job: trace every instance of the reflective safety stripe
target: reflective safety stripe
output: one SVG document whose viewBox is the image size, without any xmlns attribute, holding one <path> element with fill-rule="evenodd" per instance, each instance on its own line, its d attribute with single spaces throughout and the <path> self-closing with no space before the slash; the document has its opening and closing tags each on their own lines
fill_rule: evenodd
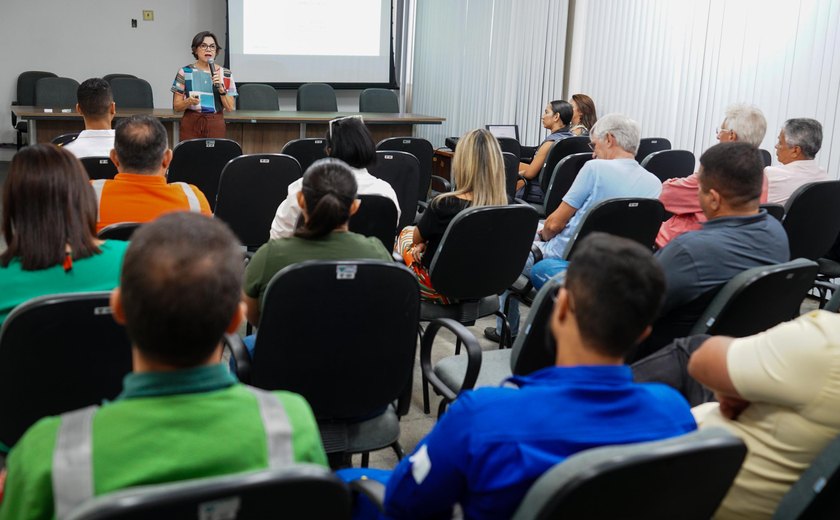
<svg viewBox="0 0 840 520">
<path fill-rule="evenodd" d="M 52 483 L 56 518 L 60 520 L 65 517 L 77 506 L 93 497 L 92 422 L 98 406 L 89 407 L 63 414 L 58 432 L 52 465 Z"/>
<path fill-rule="evenodd" d="M 195 193 L 189 185 L 189 184 L 182 182 L 175 182 L 174 184 L 180 186 L 188 200 L 189 206 L 190 211 L 195 212 L 200 212 L 201 210 L 200 203 L 198 198 Z"/>
<path fill-rule="evenodd" d="M 276 395 L 271 392 L 247 386 L 246 387 L 256 398 L 265 430 L 268 450 L 268 463 L 269 469 L 276 469 L 290 465 L 294 459 L 291 437 L 291 428 L 286 411 Z"/>
<path fill-rule="evenodd" d="M 97 222 L 101 221 L 101 204 L 102 194 L 106 179 L 99 179 L 91 181 L 91 183 L 95 192 L 97 203 Z"/>
</svg>

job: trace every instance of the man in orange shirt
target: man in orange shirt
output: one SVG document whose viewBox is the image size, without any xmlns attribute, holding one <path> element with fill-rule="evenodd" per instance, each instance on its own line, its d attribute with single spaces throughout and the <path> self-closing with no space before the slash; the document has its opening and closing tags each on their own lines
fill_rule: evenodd
<svg viewBox="0 0 840 520">
<path fill-rule="evenodd" d="M 136 115 L 119 121 L 116 127 L 114 148 L 109 155 L 119 171 L 114 180 L 95 180 L 91 182 L 96 193 L 98 206 L 97 231 L 111 224 L 123 222 L 145 222 L 153 220 L 163 214 L 178 211 L 192 211 L 210 215 L 211 211 L 207 199 L 197 187 L 184 183 L 167 184 L 165 174 L 172 157 L 172 150 L 168 148 L 166 131 L 158 120 L 150 116 Z"/>
</svg>

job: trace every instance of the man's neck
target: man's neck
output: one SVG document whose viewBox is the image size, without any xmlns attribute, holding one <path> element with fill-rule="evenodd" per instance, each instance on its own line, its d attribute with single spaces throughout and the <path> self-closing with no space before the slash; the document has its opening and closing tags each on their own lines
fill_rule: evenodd
<svg viewBox="0 0 840 520">
<path fill-rule="evenodd" d="M 85 118 L 84 121 L 86 130 L 111 130 L 111 119 L 93 119 Z"/>
<path fill-rule="evenodd" d="M 557 350 L 555 362 L 556 366 L 565 367 L 569 367 L 587 365 L 623 365 L 625 360 L 621 357 L 614 357 L 601 353 L 597 348 L 587 345 L 576 331 L 570 331 L 569 333 L 557 338 Z"/>
<path fill-rule="evenodd" d="M 733 207 L 725 206 L 720 208 L 715 214 L 706 216 L 708 220 L 712 220 L 727 217 L 738 217 L 758 215 L 759 209 L 758 205 L 749 205 L 751 206 L 739 207 Z"/>
<path fill-rule="evenodd" d="M 221 345 L 219 345 L 215 351 L 204 361 L 196 365 L 188 367 L 177 366 L 151 359 L 143 354 L 138 348 L 132 346 L 133 373 L 160 372 L 171 372 L 188 368 L 196 368 L 200 366 L 206 366 L 221 363 Z"/>
</svg>

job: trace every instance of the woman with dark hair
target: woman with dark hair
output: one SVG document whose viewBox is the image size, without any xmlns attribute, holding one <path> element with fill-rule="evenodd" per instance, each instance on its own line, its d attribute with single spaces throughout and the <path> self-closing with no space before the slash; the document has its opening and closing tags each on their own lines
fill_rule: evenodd
<svg viewBox="0 0 840 520">
<path fill-rule="evenodd" d="M 584 94 L 574 94 L 570 100 L 573 110 L 572 126 L 569 130 L 575 135 L 588 135 L 590 130 L 597 121 L 597 114 L 593 100 L 588 96 Z"/>
<path fill-rule="evenodd" d="M 214 61 L 222 49 L 214 33 L 205 30 L 194 37 L 191 44 L 191 52 L 196 61 L 179 69 L 171 88 L 173 95 L 173 110 L 184 113 L 180 126 L 180 140 L 185 140 L 197 138 L 224 138 L 226 134 L 223 111 L 235 111 L 235 98 L 238 94 L 231 72 Z"/>
<path fill-rule="evenodd" d="M 326 155 L 341 160 L 349 166 L 357 185 L 358 195 L 379 195 L 391 199 L 397 208 L 397 221 L 399 220 L 400 206 L 394 189 L 387 182 L 372 176 L 366 168 L 376 162 L 376 147 L 372 137 L 361 116 L 349 116 L 330 121 L 325 138 Z M 278 208 L 270 230 L 270 239 L 292 237 L 302 210 L 297 198 L 301 188 L 302 180 L 297 180 L 289 185 L 287 197 Z"/>
<path fill-rule="evenodd" d="M 564 100 L 553 100 L 546 105 L 541 120 L 543 127 L 551 131 L 539 146 L 530 164 L 521 163 L 519 174 L 527 180 L 517 182 L 517 197 L 528 197 L 525 199 L 542 202 L 542 190 L 538 182 L 533 182 L 538 176 L 553 144 L 560 140 L 575 136 L 570 130 L 573 114 L 573 109 L 571 104 Z"/>
<path fill-rule="evenodd" d="M 48 144 L 39 144 L 23 148 L 13 157 L 3 191 L 3 235 L 8 247 L 0 256 L 0 324 L 4 321 L 10 311 L 16 306 L 31 298 L 48 294 L 109 290 L 117 286 L 122 259 L 127 246 L 126 242 L 97 240 L 95 233 L 97 208 L 95 195 L 83 166 L 72 153 Z"/>
<path fill-rule="evenodd" d="M 295 198 L 303 217 L 303 224 L 296 229 L 293 236 L 269 241 L 254 254 L 246 269 L 244 288 L 248 321 L 257 327 L 260 320 L 260 303 L 270 280 L 277 272 L 290 265 L 307 260 L 373 259 L 391 261 L 392 257 L 377 238 L 359 235 L 348 230 L 349 219 L 358 209 L 360 202 L 356 197 L 357 185 L 353 172 L 344 162 L 334 159 L 322 159 L 310 166 L 302 178 L 301 189 L 296 193 Z"/>
</svg>

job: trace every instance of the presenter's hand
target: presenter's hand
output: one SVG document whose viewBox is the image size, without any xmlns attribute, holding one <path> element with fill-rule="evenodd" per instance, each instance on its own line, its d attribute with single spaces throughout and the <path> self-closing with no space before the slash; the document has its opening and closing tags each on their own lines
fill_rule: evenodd
<svg viewBox="0 0 840 520">
<path fill-rule="evenodd" d="M 188 105 L 192 105 L 195 106 L 200 104 L 200 99 L 197 97 L 188 97 L 187 100 Z"/>
<path fill-rule="evenodd" d="M 218 89 L 220 92 L 224 90 L 223 75 L 221 67 L 216 67 L 215 73 L 213 77 L 213 83 L 219 85 Z"/>
</svg>

